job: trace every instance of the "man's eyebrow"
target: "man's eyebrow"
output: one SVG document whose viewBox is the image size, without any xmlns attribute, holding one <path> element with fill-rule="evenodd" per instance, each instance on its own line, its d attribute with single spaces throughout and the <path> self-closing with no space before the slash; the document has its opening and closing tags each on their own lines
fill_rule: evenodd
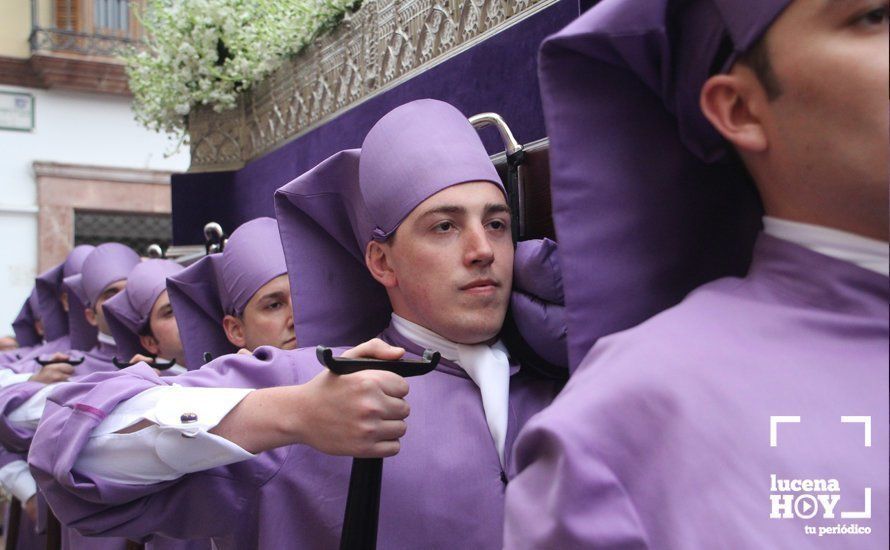
<svg viewBox="0 0 890 550">
<path fill-rule="evenodd" d="M 442 205 L 437 207 L 432 208 L 424 212 L 420 217 L 425 217 L 430 215 L 439 214 L 444 214 L 461 215 L 466 214 L 467 211 L 465 207 L 457 205 Z"/>
<path fill-rule="evenodd" d="M 485 206 L 485 213 L 488 214 L 501 213 L 505 213 L 509 214 L 511 211 L 508 205 L 501 203 L 490 203 Z"/>
<path fill-rule="evenodd" d="M 282 299 L 288 294 L 283 291 L 279 290 L 280 291 L 275 291 L 265 294 L 260 297 L 259 301 L 265 301 L 269 299 Z"/>
</svg>

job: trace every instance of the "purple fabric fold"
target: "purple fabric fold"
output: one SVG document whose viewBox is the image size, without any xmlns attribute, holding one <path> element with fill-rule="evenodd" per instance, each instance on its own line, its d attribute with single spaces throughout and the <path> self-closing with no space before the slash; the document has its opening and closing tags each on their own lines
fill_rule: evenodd
<svg viewBox="0 0 890 550">
<path fill-rule="evenodd" d="M 60 298 L 64 289 L 63 284 L 64 278 L 80 273 L 84 259 L 96 248 L 91 245 L 78 245 L 71 251 L 63 262 L 39 275 L 36 279 L 35 287 L 37 291 L 40 311 L 45 333 L 45 340 L 50 341 L 68 334 L 68 315 L 63 306 Z"/>
<path fill-rule="evenodd" d="M 756 192 L 736 160 L 724 158 L 727 147 L 700 112 L 698 94 L 708 75 L 726 68 L 758 38 L 789 0 L 758 0 L 735 2 L 728 0 L 604 0 L 542 44 L 540 55 L 541 90 L 550 141 L 551 185 L 555 226 L 559 239 L 567 307 L 570 365 L 575 367 L 598 338 L 630 327 L 679 302 L 689 291 L 703 283 L 728 274 L 742 274 L 748 266 L 762 211 Z"/>
<path fill-rule="evenodd" d="M 12 325 L 16 340 L 20 347 L 31 347 L 39 345 L 43 341 L 43 337 L 38 333 L 35 324 L 40 319 L 39 310 L 37 307 L 37 297 L 36 290 L 33 289 L 23 304 L 19 312 Z"/>
</svg>

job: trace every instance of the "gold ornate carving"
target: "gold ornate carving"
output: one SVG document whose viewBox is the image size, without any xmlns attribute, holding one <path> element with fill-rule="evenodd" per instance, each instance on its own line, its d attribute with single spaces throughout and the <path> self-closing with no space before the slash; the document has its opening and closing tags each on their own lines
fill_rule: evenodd
<svg viewBox="0 0 890 550">
<path fill-rule="evenodd" d="M 548 0 L 366 0 L 358 11 L 346 17 L 334 31 L 324 36 L 293 58 L 286 61 L 266 79 L 243 96 L 235 109 L 217 114 L 207 106 L 196 109 L 188 116 L 193 172 L 235 169 L 326 122 L 345 110 L 454 55 L 557 1 Z"/>
</svg>

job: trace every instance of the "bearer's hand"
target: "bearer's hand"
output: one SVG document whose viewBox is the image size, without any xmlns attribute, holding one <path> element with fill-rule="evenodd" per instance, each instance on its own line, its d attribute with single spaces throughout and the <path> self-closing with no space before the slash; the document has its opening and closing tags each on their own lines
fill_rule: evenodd
<svg viewBox="0 0 890 550">
<path fill-rule="evenodd" d="M 154 358 L 142 355 L 137 353 L 129 361 L 130 365 L 134 365 L 140 362 L 144 362 L 149 365 L 153 365 L 155 360 Z M 162 371 L 158 369 L 153 368 L 156 374 L 162 375 Z"/>
<path fill-rule="evenodd" d="M 139 362 L 144 362 L 150 365 L 154 363 L 154 358 L 137 353 L 130 359 L 129 364 L 133 365 Z"/>
<path fill-rule="evenodd" d="M 408 393 L 408 383 L 401 377 L 391 372 L 370 370 L 342 376 L 324 370 L 304 385 L 261 389 L 248 394 L 211 432 L 226 438 L 252 453 L 292 444 L 305 444 L 327 454 L 363 457 L 384 457 L 398 454 L 400 447 L 398 439 L 406 433 L 406 419 L 411 409 L 404 398 Z M 349 350 L 343 356 L 396 360 L 404 354 L 404 350 L 375 339 Z"/>
<path fill-rule="evenodd" d="M 26 514 L 32 523 L 37 523 L 37 507 L 36 494 L 28 499 L 23 505 L 23 509 Z"/>
<path fill-rule="evenodd" d="M 42 366 L 39 371 L 29 378 L 29 381 L 33 381 L 48 384 L 67 381 L 74 372 L 74 367 L 65 361 L 70 360 L 67 355 L 60 353 L 55 353 L 50 359 L 52 363 Z"/>
</svg>

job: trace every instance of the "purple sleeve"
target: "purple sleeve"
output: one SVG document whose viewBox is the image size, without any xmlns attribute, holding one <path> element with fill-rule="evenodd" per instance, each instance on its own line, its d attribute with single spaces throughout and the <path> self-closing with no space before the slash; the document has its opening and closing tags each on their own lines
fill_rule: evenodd
<svg viewBox="0 0 890 550">
<path fill-rule="evenodd" d="M 653 396 L 659 391 L 645 385 L 611 384 L 600 375 L 603 363 L 597 363 L 598 368 L 582 369 L 575 373 L 552 405 L 531 419 L 517 437 L 511 467 L 513 476 L 507 488 L 505 506 L 504 548 L 561 548 L 641 549 L 651 547 L 646 527 L 640 516 L 640 503 L 634 499 L 625 485 L 627 472 L 648 468 L 645 460 L 658 440 L 647 427 L 657 425 L 659 399 Z M 627 365 L 613 355 L 606 361 L 613 368 L 628 370 Z M 609 346 L 598 346 L 584 362 L 593 362 Z"/>
<path fill-rule="evenodd" d="M 96 373 L 60 388 L 52 394 L 32 444 L 29 461 L 39 487 L 62 522 L 88 535 L 142 537 L 154 532 L 176 538 L 198 538 L 225 534 L 228 526 L 238 524 L 244 511 L 254 509 L 259 487 L 271 477 L 286 457 L 288 448 L 265 452 L 250 460 L 184 476 L 176 480 L 148 485 L 127 485 L 87 476 L 72 469 L 94 428 L 120 403 L 150 388 L 174 383 L 191 387 L 239 387 L 260 388 L 300 383 L 294 362 L 314 360 L 314 349 L 289 352 L 264 347 L 257 350 L 254 355 L 230 355 L 221 357 L 197 370 L 174 377 L 160 377 L 144 363 L 121 371 Z"/>
<path fill-rule="evenodd" d="M 42 383 L 29 381 L 7 387 L 0 390 L 0 443 L 9 450 L 17 452 L 27 453 L 34 433 L 32 429 L 11 424 L 9 420 L 8 415 L 19 407 L 46 385 Z"/>
<path fill-rule="evenodd" d="M 19 453 L 11 451 L 0 446 L 0 469 L 14 462 L 21 460 L 26 460 L 26 453 Z"/>
</svg>

